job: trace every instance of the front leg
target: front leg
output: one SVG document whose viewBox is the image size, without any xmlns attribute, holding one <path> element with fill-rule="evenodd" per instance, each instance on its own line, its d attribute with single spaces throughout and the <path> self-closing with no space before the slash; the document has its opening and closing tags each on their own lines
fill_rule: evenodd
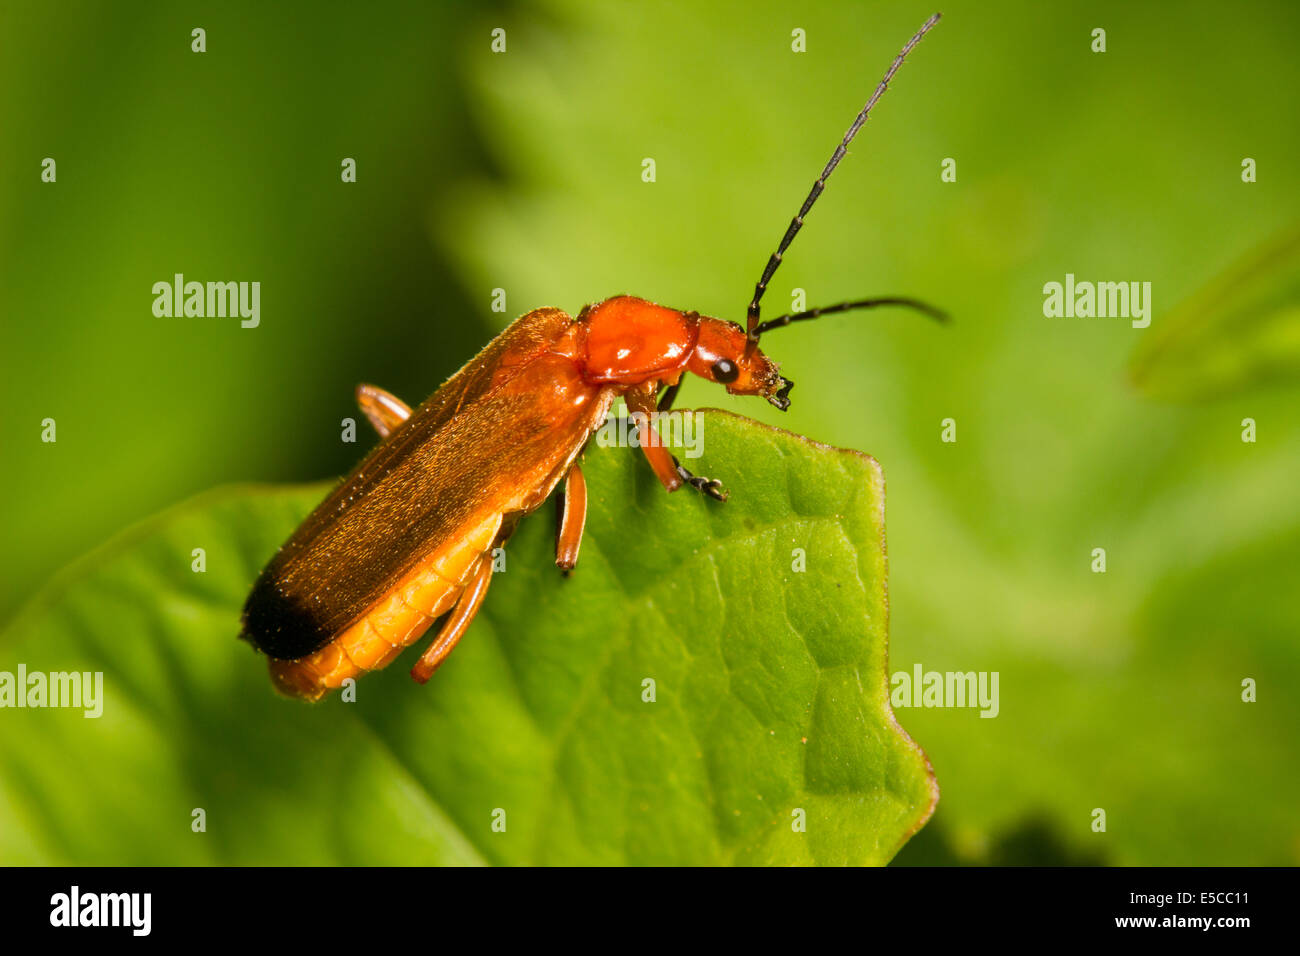
<svg viewBox="0 0 1300 956">
<path fill-rule="evenodd" d="M 624 398 L 630 412 L 638 413 L 638 438 L 641 449 L 656 476 L 670 493 L 687 484 L 717 501 L 725 501 L 728 495 L 718 480 L 692 475 L 661 442 L 652 425 L 653 417 L 656 411 L 654 382 L 626 392 Z"/>
</svg>

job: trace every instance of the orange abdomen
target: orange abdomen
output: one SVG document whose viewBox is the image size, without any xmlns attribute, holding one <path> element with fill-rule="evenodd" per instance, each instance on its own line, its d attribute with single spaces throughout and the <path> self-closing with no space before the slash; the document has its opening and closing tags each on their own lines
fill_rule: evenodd
<svg viewBox="0 0 1300 956">
<path fill-rule="evenodd" d="M 270 659 L 270 672 L 275 687 L 284 694 L 314 701 L 342 685 L 343 681 L 387 666 L 402 650 L 420 638 L 436 618 L 454 607 L 482 560 L 491 560 L 490 552 L 503 522 L 501 513 L 486 517 L 476 526 L 426 556 L 353 623 L 314 653 L 297 660 Z"/>
</svg>

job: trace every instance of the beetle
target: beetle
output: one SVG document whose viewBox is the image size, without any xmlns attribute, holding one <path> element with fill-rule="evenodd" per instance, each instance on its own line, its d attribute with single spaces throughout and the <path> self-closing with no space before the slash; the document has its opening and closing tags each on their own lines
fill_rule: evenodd
<svg viewBox="0 0 1300 956">
<path fill-rule="evenodd" d="M 346 680 L 387 665 L 445 614 L 444 624 L 412 669 L 413 679 L 425 683 L 461 638 L 484 600 L 493 571 L 492 552 L 507 541 L 521 517 L 537 509 L 563 482 L 563 504 L 555 562 L 567 574 L 577 563 L 586 515 L 586 485 L 578 458 L 620 395 L 637 423 L 639 445 L 656 477 L 669 492 L 688 485 L 721 502 L 727 495 L 718 481 L 690 473 L 651 432 L 654 413 L 670 409 L 686 372 L 723 386 L 733 395 L 760 396 L 782 411 L 789 407 L 792 384 L 758 346 L 761 337 L 776 328 L 834 313 L 892 305 L 912 308 L 942 320 L 944 313 L 912 298 L 865 298 L 761 321 L 760 299 L 811 208 L 905 57 L 940 18 L 935 13 L 905 45 L 843 137 L 765 266 L 748 307 L 746 326 L 622 294 L 583 308 L 576 319 L 555 308 L 537 308 L 516 320 L 415 410 L 382 389 L 362 384 L 356 394 L 360 408 L 382 437 L 379 443 L 306 519 L 257 577 L 243 611 L 241 636 L 269 657 L 273 684 L 285 694 L 317 701 Z"/>
</svg>

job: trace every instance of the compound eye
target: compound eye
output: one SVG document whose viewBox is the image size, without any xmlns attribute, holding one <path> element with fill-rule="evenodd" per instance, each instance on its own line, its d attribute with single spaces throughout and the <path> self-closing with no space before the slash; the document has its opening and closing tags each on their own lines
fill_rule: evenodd
<svg viewBox="0 0 1300 956">
<path fill-rule="evenodd" d="M 735 381 L 738 377 L 739 373 L 739 367 L 729 359 L 723 358 L 717 361 L 712 365 L 711 371 L 714 378 L 718 383 L 728 384 Z"/>
</svg>

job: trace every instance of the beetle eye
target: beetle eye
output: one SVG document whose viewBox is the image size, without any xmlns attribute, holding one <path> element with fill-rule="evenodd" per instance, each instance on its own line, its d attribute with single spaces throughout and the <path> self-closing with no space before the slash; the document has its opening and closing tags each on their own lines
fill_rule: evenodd
<svg viewBox="0 0 1300 956">
<path fill-rule="evenodd" d="M 736 364 L 729 359 L 723 358 L 717 361 L 712 365 L 711 370 L 712 374 L 716 381 L 725 384 L 733 382 L 738 378 L 739 370 Z"/>
</svg>

